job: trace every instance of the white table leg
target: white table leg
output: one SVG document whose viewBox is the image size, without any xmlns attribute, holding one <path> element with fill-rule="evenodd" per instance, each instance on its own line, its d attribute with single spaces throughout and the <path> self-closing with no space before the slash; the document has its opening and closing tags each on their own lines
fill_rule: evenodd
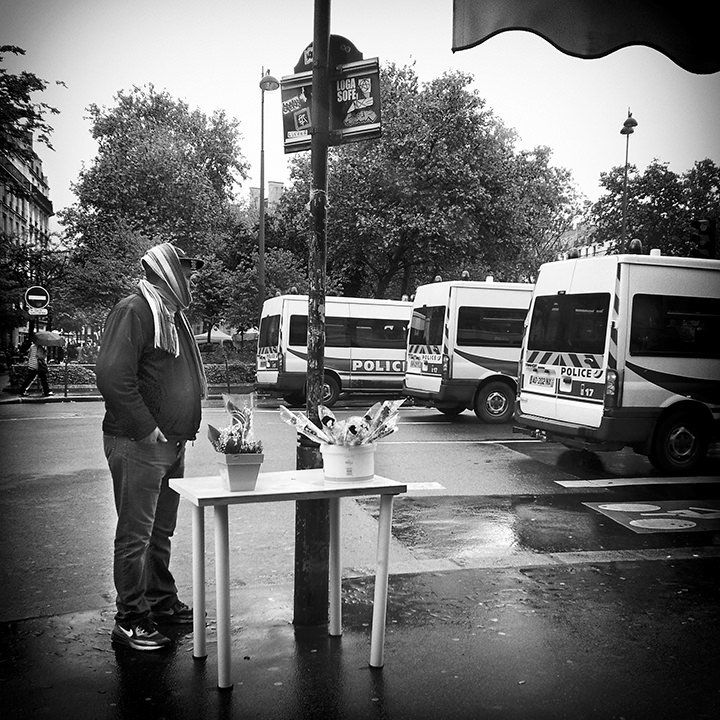
<svg viewBox="0 0 720 720">
<path fill-rule="evenodd" d="M 215 531 L 216 592 L 216 609 L 218 669 L 218 687 L 222 689 L 232 688 L 231 675 L 231 647 L 230 622 L 229 546 L 228 505 L 216 505 L 214 509 Z"/>
<path fill-rule="evenodd" d="M 193 585 L 193 658 L 203 658 L 207 657 L 206 644 L 206 622 L 205 565 L 205 538 L 204 507 L 192 505 L 192 563 Z"/>
<path fill-rule="evenodd" d="M 329 503 L 330 536 L 329 553 L 329 636 L 342 636 L 342 616 L 341 593 L 342 571 L 341 546 L 341 513 L 340 498 L 330 498 Z"/>
<path fill-rule="evenodd" d="M 377 559 L 372 620 L 370 660 L 370 666 L 379 668 L 384 666 L 384 646 L 387 604 L 389 564 L 389 553 L 391 534 L 392 513 L 394 496 L 390 494 L 381 495 L 378 531 Z"/>
</svg>

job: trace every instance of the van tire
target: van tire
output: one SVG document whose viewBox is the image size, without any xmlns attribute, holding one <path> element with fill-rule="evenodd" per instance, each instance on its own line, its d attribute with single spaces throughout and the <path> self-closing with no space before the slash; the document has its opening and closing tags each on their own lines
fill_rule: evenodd
<svg viewBox="0 0 720 720">
<path fill-rule="evenodd" d="M 666 474 L 675 475 L 691 473 L 697 469 L 703 462 L 707 451 L 708 441 L 702 420 L 697 414 L 689 412 L 676 412 L 663 420 L 656 428 L 649 449 L 648 458 L 654 467 Z"/>
<path fill-rule="evenodd" d="M 305 395 L 301 393 L 285 395 L 284 398 L 289 407 L 301 407 L 305 406 L 306 402 Z"/>
<path fill-rule="evenodd" d="M 322 396 L 321 400 L 322 404 L 328 407 L 332 407 L 338 401 L 340 394 L 340 386 L 337 380 L 331 376 L 325 376 L 322 391 Z"/>
<path fill-rule="evenodd" d="M 513 390 L 507 383 L 500 381 L 493 381 L 482 386 L 477 392 L 474 404 L 474 412 L 479 419 L 488 424 L 500 424 L 510 421 L 513 415 L 515 394 Z"/>
<path fill-rule="evenodd" d="M 465 411 L 465 407 L 461 405 L 457 406 L 437 406 L 436 409 L 445 415 L 450 416 L 456 416 Z"/>
</svg>

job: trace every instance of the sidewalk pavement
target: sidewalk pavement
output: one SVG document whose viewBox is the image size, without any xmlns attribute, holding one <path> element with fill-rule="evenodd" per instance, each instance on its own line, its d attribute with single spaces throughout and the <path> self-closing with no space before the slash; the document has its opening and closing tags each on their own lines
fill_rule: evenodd
<svg viewBox="0 0 720 720">
<path fill-rule="evenodd" d="M 292 623 L 292 585 L 243 585 L 241 567 L 232 562 L 232 690 L 218 690 L 213 597 L 208 595 L 208 658 L 192 659 L 192 627 L 165 630 L 175 643 L 169 651 L 144 653 L 110 646 L 114 608 L 109 605 L 88 611 L 19 620 L 0 625 L 0 694 L 5 717 L 62 720 L 111 720 L 239 718 L 330 720 L 380 718 L 396 720 L 468 719 L 542 720 L 718 718 L 720 712 L 718 599 L 719 558 L 481 568 L 391 575 L 384 669 L 368 667 L 373 588 L 372 577 L 345 578 L 343 585 L 344 636 L 330 639 L 322 629 L 295 633 Z"/>
</svg>

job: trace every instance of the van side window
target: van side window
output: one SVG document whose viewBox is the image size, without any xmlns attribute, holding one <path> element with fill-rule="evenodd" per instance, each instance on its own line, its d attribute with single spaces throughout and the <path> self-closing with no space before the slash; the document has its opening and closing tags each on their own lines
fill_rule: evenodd
<svg viewBox="0 0 720 720">
<path fill-rule="evenodd" d="M 291 346 L 307 346 L 307 316 L 303 315 L 292 315 L 290 319 L 288 343 Z"/>
<path fill-rule="evenodd" d="M 404 349 L 406 345 L 407 335 L 407 322 L 395 319 L 366 319 L 360 318 L 355 320 L 355 340 L 354 347 L 365 348 Z"/>
<path fill-rule="evenodd" d="M 347 318 L 332 317 L 326 317 L 325 326 L 325 346 L 336 347 L 350 347 L 351 341 L 349 326 Z M 290 322 L 289 337 L 288 342 L 291 346 L 296 345 L 303 346 L 307 346 L 307 315 L 291 315 Z"/>
<path fill-rule="evenodd" d="M 349 347 L 352 343 L 350 324 L 349 318 L 331 317 L 326 317 L 325 331 L 326 339 L 326 346 L 331 347 Z"/>
<path fill-rule="evenodd" d="M 590 293 L 584 294 L 541 296 L 536 298 L 531 318 L 528 341 L 528 349 L 533 350 L 595 354 L 603 354 L 605 346 L 610 299 L 609 293 Z"/>
<path fill-rule="evenodd" d="M 411 323 L 408 342 L 411 345 L 437 345 L 439 346 L 443 344 L 443 332 L 446 310 L 445 306 L 425 306 L 414 308 Z"/>
<path fill-rule="evenodd" d="M 720 299 L 715 298 L 638 294 L 633 298 L 630 340 L 630 355 L 695 357 L 700 358 L 720 358 L 720 345 L 717 341 L 720 330 Z"/>
<path fill-rule="evenodd" d="M 522 338 L 523 326 L 527 311 L 522 309 L 493 308 L 470 307 L 460 307 L 458 314 L 457 335 L 457 346 L 520 347 Z"/>
</svg>

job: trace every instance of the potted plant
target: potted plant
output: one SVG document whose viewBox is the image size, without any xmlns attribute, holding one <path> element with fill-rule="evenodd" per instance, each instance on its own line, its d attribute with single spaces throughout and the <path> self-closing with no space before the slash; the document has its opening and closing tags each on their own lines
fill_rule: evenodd
<svg viewBox="0 0 720 720">
<path fill-rule="evenodd" d="M 208 424 L 208 437 L 215 450 L 222 455 L 222 460 L 218 463 L 221 477 L 230 492 L 254 490 L 261 465 L 264 459 L 262 440 L 255 440 L 253 429 L 253 410 L 249 407 L 241 407 L 229 395 L 223 395 L 224 405 L 231 418 L 231 424 L 222 428 L 217 428 Z"/>
</svg>

